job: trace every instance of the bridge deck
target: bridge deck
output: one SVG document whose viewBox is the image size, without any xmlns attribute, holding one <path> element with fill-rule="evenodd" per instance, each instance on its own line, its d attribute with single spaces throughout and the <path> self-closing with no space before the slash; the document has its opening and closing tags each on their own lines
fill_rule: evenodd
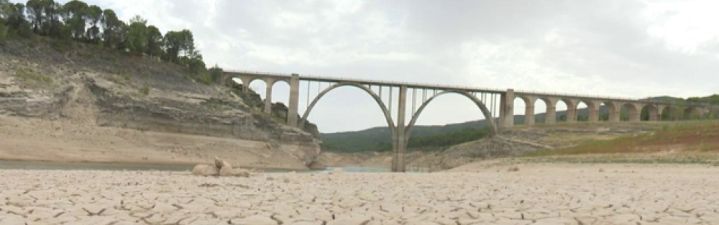
<svg viewBox="0 0 719 225">
<path fill-rule="evenodd" d="M 309 75 L 302 75 L 299 80 L 308 81 L 324 82 L 343 83 L 357 83 L 369 85 L 385 86 L 396 87 L 405 86 L 409 88 L 445 90 L 467 92 L 477 92 L 499 94 L 507 93 L 507 90 L 492 88 L 473 87 L 469 86 L 447 85 L 428 84 L 424 83 L 406 82 L 400 82 L 381 80 L 357 79 L 352 79 L 333 77 Z M 540 97 L 565 98 L 569 98 L 582 100 L 601 101 L 616 101 L 642 103 L 669 104 L 677 104 L 673 102 L 664 101 L 629 98 L 612 96 L 582 95 L 567 93 L 559 93 L 519 90 L 514 90 L 515 96 L 528 95 Z M 225 71 L 227 74 L 248 75 L 262 77 L 270 77 L 276 79 L 283 79 L 287 80 L 291 78 L 290 74 L 244 71 Z M 706 106 L 709 104 L 697 103 L 684 103 L 688 106 Z"/>
</svg>

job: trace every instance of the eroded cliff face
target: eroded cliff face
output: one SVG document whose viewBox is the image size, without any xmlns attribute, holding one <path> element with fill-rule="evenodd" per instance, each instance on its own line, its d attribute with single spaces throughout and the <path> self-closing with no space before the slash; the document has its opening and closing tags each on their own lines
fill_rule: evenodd
<svg viewBox="0 0 719 225">
<path fill-rule="evenodd" d="M 152 143 L 157 146 L 147 151 L 157 151 L 150 161 L 172 162 L 170 154 L 184 162 L 200 161 L 214 153 L 223 154 L 236 164 L 246 166 L 294 168 L 310 165 L 320 152 L 317 139 L 311 134 L 295 128 L 283 125 L 281 119 L 262 114 L 254 106 L 246 104 L 240 96 L 235 95 L 230 87 L 200 84 L 190 79 L 182 67 L 148 58 L 136 56 L 131 57 L 114 51 L 75 43 L 70 50 L 59 51 L 48 45 L 26 42 L 0 44 L 0 114 L 8 125 L 10 120 L 28 120 L 78 126 L 68 130 L 82 130 L 95 131 L 102 135 L 114 135 L 106 129 L 116 129 L 120 132 L 141 132 L 131 138 L 144 140 L 114 140 L 107 144 L 122 142 Z M 195 142 L 167 140 L 172 138 L 157 139 L 151 135 L 139 135 L 144 132 L 165 135 L 191 135 L 193 139 L 200 138 L 204 144 L 199 148 L 187 148 Z M 82 145 L 83 137 L 69 136 L 54 137 L 50 134 L 47 138 L 72 139 Z M 117 161 L 134 161 L 136 157 L 127 157 L 117 154 Z M 66 160 L 96 161 L 91 158 L 66 157 Z M 49 145 L 39 151 L 56 151 L 54 146 Z M 3 158 L 29 159 L 23 156 L 12 157 L 8 152 Z M 0 134 L 14 135 L 8 126 Z M 226 143 L 213 146 L 211 141 L 216 139 Z M 63 146 L 63 151 L 72 152 L 74 146 Z M 168 160 L 163 160 L 160 155 L 164 151 L 168 152 Z M 129 149 L 134 146 L 121 143 Z M 20 121 L 18 127 L 23 127 L 24 122 Z M 176 149 L 185 149 L 178 154 Z M 92 133 L 85 138 L 92 139 Z M 98 146 L 91 149 L 103 149 Z M 16 139 L 23 137 L 11 136 Z M 98 128 L 104 129 L 101 133 Z"/>
</svg>

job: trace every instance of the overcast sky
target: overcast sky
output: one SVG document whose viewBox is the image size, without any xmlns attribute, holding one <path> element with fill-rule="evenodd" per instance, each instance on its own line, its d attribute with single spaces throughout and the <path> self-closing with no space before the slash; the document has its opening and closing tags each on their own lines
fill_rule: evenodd
<svg viewBox="0 0 719 225">
<path fill-rule="evenodd" d="M 719 1 L 660 0 L 656 1 L 634 0 L 546 0 L 447 1 L 403 0 L 360 1 L 356 0 L 301 0 L 283 1 L 261 0 L 86 0 L 105 8 L 112 8 L 126 21 L 135 15 L 140 15 L 163 30 L 191 29 L 208 65 L 216 64 L 227 69 L 323 75 L 350 78 L 375 79 L 457 85 L 631 97 L 636 98 L 661 95 L 669 95 L 682 97 L 707 95 L 719 92 L 719 12 Z M 382 114 L 372 100 L 357 89 L 345 88 L 331 94 L 314 109 L 310 118 L 324 132 L 354 130 L 384 125 Z M 449 95 L 441 98 L 425 111 L 419 122 L 423 124 L 441 124 L 480 119 L 479 111 L 466 99 Z M 274 93 L 283 102 L 287 101 L 287 85 L 278 84 Z M 523 104 L 519 101 L 516 106 L 518 114 L 523 113 Z M 536 113 L 545 111 L 540 102 Z M 252 83 L 254 88 L 261 89 L 264 85 Z"/>
</svg>

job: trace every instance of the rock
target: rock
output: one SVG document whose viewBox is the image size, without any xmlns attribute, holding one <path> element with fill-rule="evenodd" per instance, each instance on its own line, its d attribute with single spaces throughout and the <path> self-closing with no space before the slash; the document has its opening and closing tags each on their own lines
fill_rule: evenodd
<svg viewBox="0 0 719 225">
<path fill-rule="evenodd" d="M 231 169 L 233 168 L 222 167 L 224 168 L 220 169 L 219 175 L 222 176 L 226 176 L 245 177 L 249 177 L 250 173 L 247 170 L 239 168 Z"/>
<path fill-rule="evenodd" d="M 219 173 L 218 169 L 214 166 L 206 164 L 198 164 L 193 168 L 192 173 L 193 175 L 204 176 L 215 176 L 219 175 Z"/>
<path fill-rule="evenodd" d="M 216 157 L 215 158 L 215 165 L 217 169 L 221 169 L 226 167 L 232 169 L 232 167 L 230 163 L 224 160 L 220 159 Z"/>
</svg>

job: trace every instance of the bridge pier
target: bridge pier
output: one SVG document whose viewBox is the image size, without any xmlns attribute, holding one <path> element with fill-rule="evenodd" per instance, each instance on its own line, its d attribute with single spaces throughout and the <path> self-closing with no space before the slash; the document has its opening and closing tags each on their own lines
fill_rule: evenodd
<svg viewBox="0 0 719 225">
<path fill-rule="evenodd" d="M 500 105 L 500 128 L 511 128 L 514 124 L 514 103 L 515 95 L 513 89 L 508 89 L 505 93 L 501 94 Z"/>
<path fill-rule="evenodd" d="M 564 101 L 567 107 L 566 114 L 566 122 L 569 123 L 576 123 L 577 121 L 577 102 L 579 101 L 572 99 L 565 99 L 561 101 Z"/>
<path fill-rule="evenodd" d="M 636 103 L 629 103 L 631 106 L 629 110 L 629 121 L 632 122 L 640 122 L 641 120 L 641 112 L 644 106 L 644 104 Z"/>
<path fill-rule="evenodd" d="M 601 104 L 601 102 L 593 101 L 586 101 L 588 112 L 588 122 L 593 123 L 598 122 L 599 120 L 599 107 Z"/>
<path fill-rule="evenodd" d="M 290 80 L 290 92 L 287 119 L 287 125 L 291 126 L 296 127 L 298 126 L 297 122 L 298 116 L 299 92 L 299 84 L 300 80 L 298 74 L 292 74 Z"/>
<path fill-rule="evenodd" d="M 535 115 L 534 110 L 535 112 L 535 107 L 536 97 L 532 96 L 524 96 L 523 98 L 525 102 L 525 119 L 524 124 L 527 126 L 531 126 L 535 124 Z"/>
<path fill-rule="evenodd" d="M 558 100 L 559 99 L 553 98 L 544 98 L 543 100 L 545 101 L 546 107 L 545 120 L 544 124 L 555 124 L 556 122 L 556 104 Z"/>
<path fill-rule="evenodd" d="M 608 108 L 608 121 L 611 122 L 618 122 L 622 119 L 620 117 L 621 105 L 615 102 L 605 102 L 605 104 Z"/>
<path fill-rule="evenodd" d="M 405 122 L 406 108 L 406 104 L 407 86 L 400 86 L 399 90 L 398 101 L 397 122 L 395 130 L 396 136 L 394 139 L 395 143 L 393 146 L 395 147 L 394 153 L 395 157 L 393 157 L 392 170 L 394 172 L 406 172 L 405 158 L 405 154 L 408 142 L 408 138 L 406 138 L 406 129 Z"/>
<path fill-rule="evenodd" d="M 268 114 L 271 114 L 272 112 L 272 90 L 274 83 L 274 81 L 275 80 L 267 78 L 269 79 L 265 79 L 266 87 L 266 97 L 264 103 L 264 112 Z"/>
</svg>

